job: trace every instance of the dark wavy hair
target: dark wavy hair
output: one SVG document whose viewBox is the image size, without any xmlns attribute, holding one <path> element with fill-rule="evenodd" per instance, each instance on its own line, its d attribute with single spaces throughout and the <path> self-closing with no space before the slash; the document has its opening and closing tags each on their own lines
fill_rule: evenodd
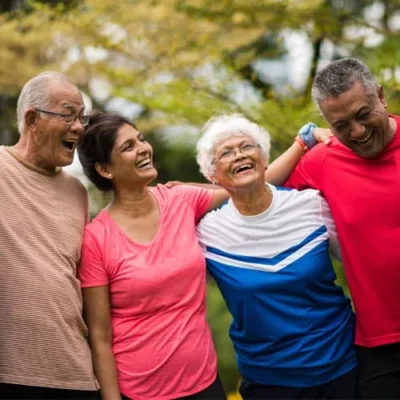
<svg viewBox="0 0 400 400">
<path fill-rule="evenodd" d="M 135 125 L 127 119 L 119 115 L 99 112 L 94 112 L 90 117 L 90 121 L 80 142 L 77 148 L 79 159 L 82 165 L 84 173 L 91 182 L 101 191 L 108 191 L 113 189 L 112 181 L 103 177 L 97 172 L 95 167 L 96 163 L 103 164 L 109 164 L 111 161 L 111 153 L 117 137 L 118 130 L 124 125 L 129 125 L 136 129 Z"/>
</svg>

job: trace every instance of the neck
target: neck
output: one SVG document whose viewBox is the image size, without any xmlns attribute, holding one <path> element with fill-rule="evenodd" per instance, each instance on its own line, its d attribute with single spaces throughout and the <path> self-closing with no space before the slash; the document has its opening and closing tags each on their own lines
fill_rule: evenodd
<svg viewBox="0 0 400 400">
<path fill-rule="evenodd" d="M 390 136 L 390 140 L 392 140 L 395 135 L 395 134 L 397 130 L 397 124 L 395 119 L 389 116 L 389 122 Z"/>
<path fill-rule="evenodd" d="M 133 189 L 131 188 L 116 189 L 114 199 L 109 208 L 109 212 L 112 214 L 122 214 L 131 218 L 138 218 L 143 217 L 152 212 L 157 205 L 157 201 L 151 194 L 147 186 L 138 189 L 138 188 Z"/>
<path fill-rule="evenodd" d="M 246 188 L 243 190 L 239 190 L 231 193 L 231 197 L 234 204 L 237 209 L 241 214 L 246 216 L 257 215 L 261 213 L 267 209 L 271 205 L 273 196 L 270 188 L 264 184 L 263 184 L 253 188 Z"/>
<path fill-rule="evenodd" d="M 37 148 L 27 134 L 23 134 L 25 135 L 21 135 L 19 141 L 15 145 L 11 147 L 11 150 L 18 154 L 17 155 L 28 163 L 40 170 L 43 170 L 47 172 L 55 172 L 57 168 L 53 166 L 49 167 L 46 161 L 41 156 Z"/>
</svg>

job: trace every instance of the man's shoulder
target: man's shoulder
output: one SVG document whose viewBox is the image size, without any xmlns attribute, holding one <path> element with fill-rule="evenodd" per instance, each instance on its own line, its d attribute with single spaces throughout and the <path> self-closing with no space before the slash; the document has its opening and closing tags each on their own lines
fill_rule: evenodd
<svg viewBox="0 0 400 400">
<path fill-rule="evenodd" d="M 75 194 L 80 195 L 84 195 L 86 198 L 87 191 L 85 185 L 76 177 L 62 170 L 60 174 L 60 177 L 65 181 L 66 187 L 69 190 L 73 190 Z"/>
<path fill-rule="evenodd" d="M 0 147 L 0 163 L 6 165 L 8 165 L 10 161 L 14 160 L 13 159 L 11 155 L 10 155 L 6 149 L 6 146 L 2 145 Z"/>
</svg>

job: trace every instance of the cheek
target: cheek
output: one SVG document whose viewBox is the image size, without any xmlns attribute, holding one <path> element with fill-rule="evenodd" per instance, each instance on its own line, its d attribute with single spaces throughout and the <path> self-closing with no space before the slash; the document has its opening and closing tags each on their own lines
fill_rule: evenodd
<svg viewBox="0 0 400 400">
<path fill-rule="evenodd" d="M 333 132 L 335 137 L 340 141 L 342 142 L 346 142 L 347 138 L 348 140 L 350 136 L 350 134 L 347 134 L 347 135 L 342 132 L 338 132 L 333 130 L 331 131 Z"/>
<path fill-rule="evenodd" d="M 369 124 L 376 127 L 381 126 L 384 128 L 387 124 L 386 123 L 387 117 L 384 116 L 381 112 L 377 111 L 373 113 L 372 112 L 369 120 Z"/>
<path fill-rule="evenodd" d="M 212 180 L 220 182 L 223 181 L 224 181 L 227 179 L 229 179 L 229 170 L 223 165 L 219 165 L 221 166 L 217 166 L 215 170 L 214 179 Z"/>
</svg>

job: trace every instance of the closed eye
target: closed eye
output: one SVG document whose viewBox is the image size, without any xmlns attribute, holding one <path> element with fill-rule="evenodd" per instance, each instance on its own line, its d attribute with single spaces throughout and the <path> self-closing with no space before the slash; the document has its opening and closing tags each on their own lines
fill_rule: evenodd
<svg viewBox="0 0 400 400">
<path fill-rule="evenodd" d="M 219 157 L 219 159 L 225 158 L 232 155 L 233 153 L 233 151 L 231 150 L 227 150 L 223 152 L 222 152 Z"/>
<path fill-rule="evenodd" d="M 256 147 L 252 144 L 243 144 L 245 145 L 241 146 L 241 150 L 247 151 L 245 150 L 251 150 L 255 148 Z"/>
<path fill-rule="evenodd" d="M 369 117 L 370 113 L 368 111 L 367 113 L 364 113 L 358 117 L 361 119 L 367 119 Z"/>
<path fill-rule="evenodd" d="M 129 142 L 125 144 L 122 148 L 122 152 L 127 151 L 128 151 L 132 150 L 134 146 L 132 142 Z"/>
</svg>

